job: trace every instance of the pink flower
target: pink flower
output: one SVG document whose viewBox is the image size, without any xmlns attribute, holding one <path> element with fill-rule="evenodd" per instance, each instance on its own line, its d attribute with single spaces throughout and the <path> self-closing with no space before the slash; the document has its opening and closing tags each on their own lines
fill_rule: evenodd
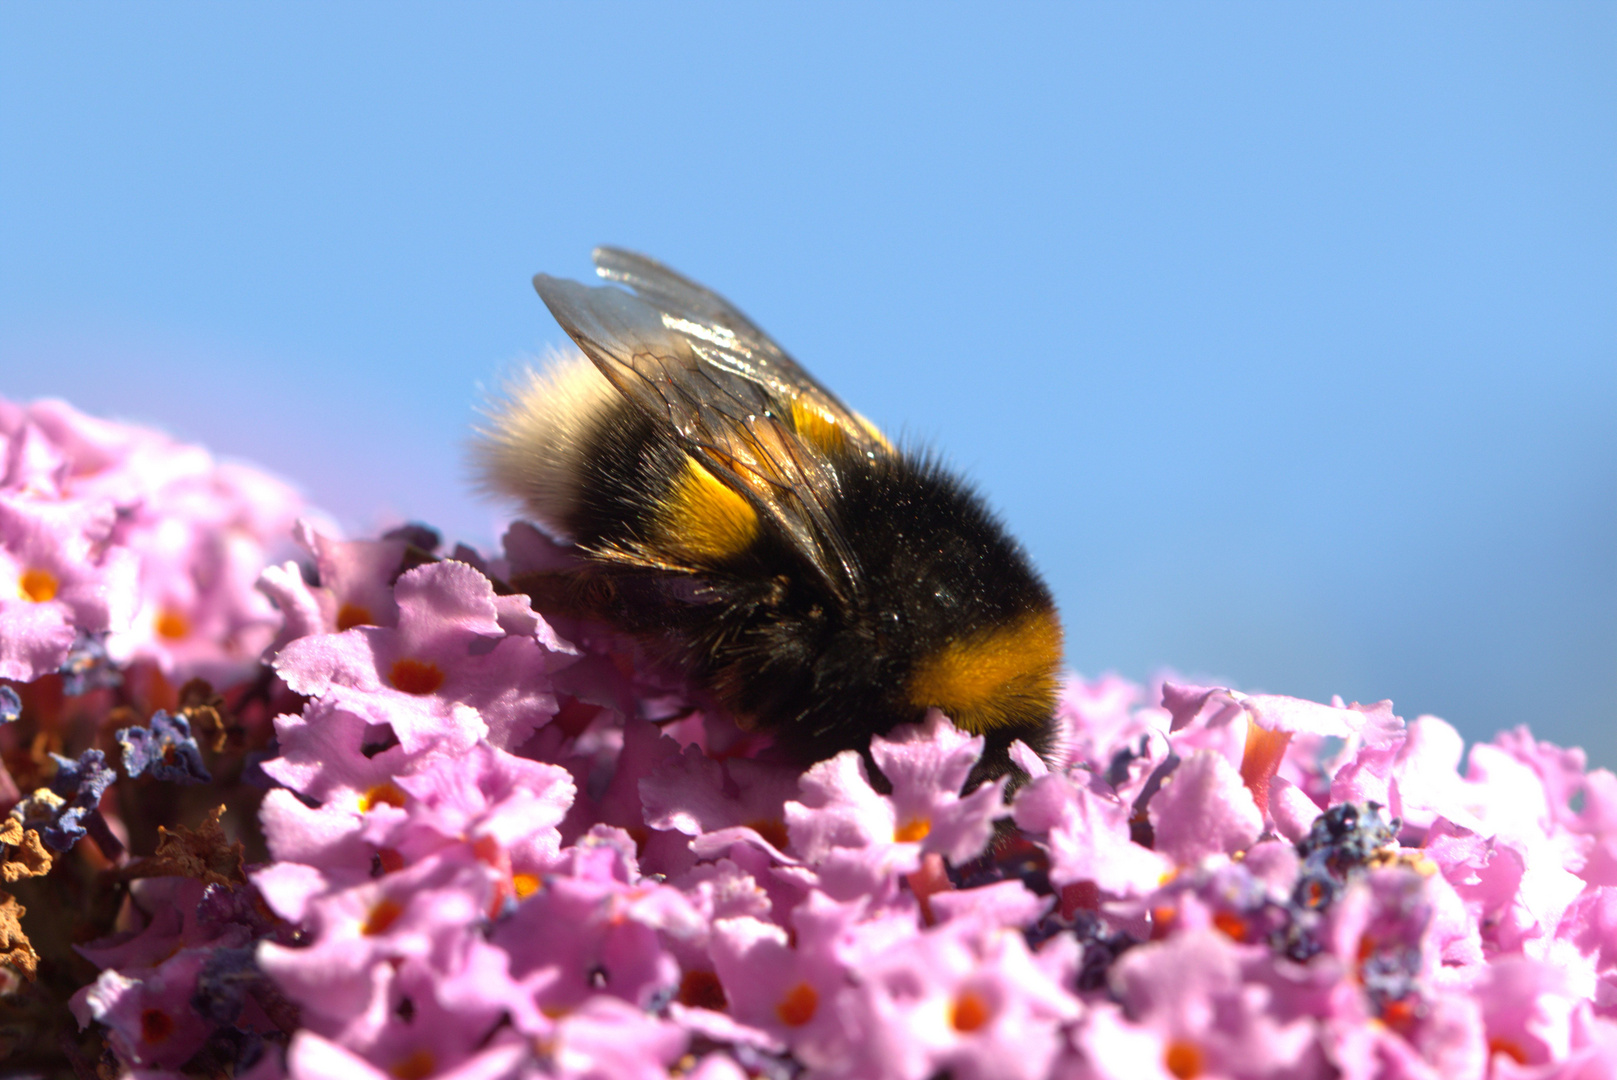
<svg viewBox="0 0 1617 1080">
<path fill-rule="evenodd" d="M 602 827 L 569 851 L 573 865 L 545 878 L 541 887 L 496 926 L 490 941 L 509 952 L 513 976 L 521 978 L 546 968 L 553 972 L 537 996 L 541 1006 L 549 1012 L 574 1009 L 597 993 L 605 993 L 643 1007 L 656 995 L 679 985 L 679 967 L 665 942 L 670 938 L 693 938 L 705 932 L 705 922 L 678 890 L 640 878 L 632 860 L 632 844 L 623 833 Z"/>
<path fill-rule="evenodd" d="M 1148 806 L 1157 850 L 1180 865 L 1192 865 L 1210 855 L 1233 854 L 1252 845 L 1263 832 L 1263 816 L 1239 773 L 1221 756 L 1209 750 L 1197 750 L 1180 763 Z"/>
<path fill-rule="evenodd" d="M 439 758 L 418 773 L 397 779 L 400 787 L 411 796 L 401 814 L 368 818 L 364 827 L 367 838 L 408 865 L 435 853 L 464 848 L 465 856 L 488 864 L 499 876 L 496 903 L 528 894 L 537 888 L 541 877 L 559 860 L 560 836 L 557 828 L 571 805 L 576 790 L 570 773 L 558 766 L 526 761 L 479 742 L 463 759 Z"/>
<path fill-rule="evenodd" d="M 1289 1077 L 1327 1077 L 1332 1074 L 1318 1046 L 1315 1025 L 1304 1020 L 1281 1022 L 1275 1018 L 1271 992 L 1260 984 L 1246 982 L 1242 971 L 1254 954 L 1252 947 L 1241 947 L 1217 930 L 1192 930 L 1129 950 L 1114 965 L 1112 982 L 1130 1018 L 1153 1032 L 1158 1040 L 1151 1056 L 1172 1076 Z M 1104 1051 L 1117 1048 L 1088 1041 L 1080 1044 L 1095 1060 L 1101 1076 L 1122 1078 L 1136 1075 L 1129 1064 Z M 1138 1043 L 1129 1043 L 1129 1052 L 1140 1053 Z"/>
<path fill-rule="evenodd" d="M 206 887 L 197 879 L 171 877 L 142 880 L 135 888 L 136 910 L 151 912 L 144 924 L 135 930 L 76 946 L 75 950 L 102 969 L 117 968 L 128 973 L 156 967 L 182 949 L 213 945 L 240 946 L 249 940 L 245 926 L 212 924 L 201 917 L 200 905 Z"/>
<path fill-rule="evenodd" d="M 411 755 L 393 736 L 390 724 L 378 724 L 330 699 L 312 702 L 301 715 L 282 715 L 274 719 L 282 755 L 261 764 L 264 773 L 288 787 L 268 792 L 261 809 L 261 821 L 270 850 L 277 860 L 316 867 L 335 880 L 354 882 L 371 876 L 378 848 L 367 839 L 362 827 L 369 817 L 401 818 L 407 795 L 396 781 L 448 751 L 435 744 Z"/>
<path fill-rule="evenodd" d="M 417 1077 L 441 1077 L 447 1080 L 516 1080 L 532 1062 L 532 1051 L 517 1039 L 499 1039 L 469 1057 L 442 1063 L 430 1048 L 422 1047 L 385 1056 L 386 1068 L 379 1067 L 366 1058 L 305 1029 L 298 1032 L 291 1042 L 287 1057 L 287 1076 L 294 1080 L 396 1080 L 402 1075 Z M 441 1038 L 446 1033 L 441 1027 L 433 1033 Z"/>
<path fill-rule="evenodd" d="M 51 439 L 30 417 L 27 409 L 0 398 L 0 491 L 36 499 L 59 499 L 62 495 L 62 486 L 71 467 L 66 452 Z"/>
<path fill-rule="evenodd" d="M 859 968 L 857 988 L 846 996 L 842 1015 L 856 1022 L 859 1033 L 851 1073 L 920 1080 L 943 1073 L 961 1080 L 1036 1080 L 1047 1075 L 1063 1045 L 1061 1026 L 1079 1016 L 1082 1006 L 1035 963 L 1021 935 L 963 919 L 899 942 Z"/>
<path fill-rule="evenodd" d="M 653 1017 L 618 999 L 602 995 L 592 998 L 560 1020 L 552 1037 L 540 1045 L 542 1074 L 577 1080 L 667 1080 L 671 1066 L 685 1050 L 689 1038 L 677 1025 Z"/>
<path fill-rule="evenodd" d="M 1173 864 L 1160 853 L 1132 842 L 1129 807 L 1112 795 L 1097 792 L 1094 785 L 1080 785 L 1074 778 L 1052 773 L 1037 777 L 1016 794 L 1015 821 L 1025 831 L 1040 838 L 1050 855 L 1050 879 L 1057 887 L 1091 881 L 1099 890 L 1112 896 L 1138 896 L 1154 889 Z"/>
<path fill-rule="evenodd" d="M 873 737 L 870 753 L 892 785 L 891 796 L 878 794 L 870 783 L 859 755 L 849 750 L 810 768 L 800 779 L 800 800 L 785 804 L 790 847 L 819 872 L 823 886 L 843 899 L 874 888 L 878 882 L 918 868 L 922 854 L 935 853 L 960 864 L 979 855 L 992 836 L 994 821 L 1007 813 L 1002 800 L 1004 778 L 984 783 L 963 798 L 959 791 L 981 752 L 983 740 L 960 732 L 935 709 L 923 725 L 895 728 L 891 738 Z"/>
<path fill-rule="evenodd" d="M 872 758 L 893 789 L 888 797 L 896 819 L 895 840 L 920 839 L 922 853 L 936 853 L 959 865 L 979 855 L 993 836 L 994 821 L 1009 814 L 1002 801 L 1005 779 L 985 782 L 963 797 L 960 792 L 982 752 L 983 739 L 960 731 L 939 710 L 932 710 L 920 725 L 903 725 L 893 730 L 888 737 L 873 737 L 870 746 Z"/>
<path fill-rule="evenodd" d="M 95 633 L 118 629 L 127 624 L 135 607 L 137 562 L 128 550 L 108 545 L 115 518 L 111 506 L 25 500 L 0 495 L 0 677 L 26 683 L 60 668 L 80 631 Z"/>
<path fill-rule="evenodd" d="M 408 543 L 403 537 L 368 541 L 341 541 L 319 534 L 309 523 L 299 521 L 295 531 L 299 543 L 314 556 L 319 583 L 317 593 L 326 631 L 340 632 L 362 625 L 389 627 L 397 625 L 398 607 L 393 594 L 393 580 L 401 570 Z"/>
<path fill-rule="evenodd" d="M 713 926 L 711 956 L 732 1016 L 740 1022 L 758 1028 L 793 1049 L 797 1056 L 812 1066 L 841 1060 L 847 1053 L 852 1033 L 845 1029 L 845 1020 L 835 1002 L 849 982 L 846 970 L 822 934 L 806 940 L 800 928 L 795 949 L 785 928 L 750 916 L 717 920 Z M 822 929 L 826 922 L 816 919 L 811 929 Z"/>
<path fill-rule="evenodd" d="M 1138 793 L 1131 789 L 1149 773 L 1166 748 L 1170 715 L 1161 708 L 1140 706 L 1146 696 L 1139 686 L 1111 674 L 1091 683 L 1074 677 L 1063 686 L 1056 713 L 1067 752 L 1065 764 L 1086 764 L 1092 770 L 1106 776 L 1126 798 Z"/>
<path fill-rule="evenodd" d="M 781 849 L 786 846 L 785 805 L 798 788 L 799 769 L 740 758 L 712 759 L 693 743 L 676 756 L 669 757 L 637 784 L 647 825 L 658 830 L 674 830 L 693 837 L 741 826 L 748 827 Z"/>
<path fill-rule="evenodd" d="M 494 884 L 487 869 L 471 861 L 431 858 L 373 881 L 310 897 L 307 889 L 291 888 L 285 872 L 254 875 L 266 900 L 281 916 L 303 923 L 308 929 L 308 945 L 292 948 L 268 942 L 259 945 L 258 963 L 303 1010 L 304 1023 L 329 1036 L 362 1022 L 371 1028 L 382 1022 L 374 1015 L 378 1005 L 385 1011 L 389 982 L 402 962 L 413 960 L 445 967 L 465 931 L 485 917 Z"/>
<path fill-rule="evenodd" d="M 303 638 L 289 644 L 275 659 L 276 670 L 295 692 L 315 697 L 327 695 L 374 723 L 388 723 L 407 752 L 413 753 L 435 744 L 447 752 L 463 751 L 486 733 L 492 744 L 507 749 L 518 746 L 557 711 L 547 676 L 559 661 L 531 634 L 507 635 L 490 581 L 479 572 L 463 563 L 445 562 L 422 566 L 400 577 L 394 589 L 400 607 L 398 629 L 362 626 L 340 633 Z"/>
<path fill-rule="evenodd" d="M 210 954 L 205 949 L 188 949 L 173 955 L 159 966 L 145 970 L 132 977 L 114 969 L 104 970 L 94 983 L 73 1000 L 73 1011 L 82 1028 L 94 1020 L 106 1026 L 111 1044 L 122 1059 L 134 1064 L 176 1068 L 185 1063 L 202 1045 L 214 1026 L 199 1015 L 190 1003 L 199 975 Z"/>
<path fill-rule="evenodd" d="M 69 561 L 83 561 L 82 544 L 66 534 L 79 527 L 92 547 L 90 562 L 113 575 L 92 614 L 79 597 L 72 624 L 88 632 L 110 631 L 105 647 L 117 663 L 149 658 L 177 679 L 203 673 L 218 683 L 248 672 L 279 622 L 274 608 L 253 587 L 272 548 L 282 545 L 301 500 L 290 487 L 246 466 L 216 464 L 204 449 L 179 444 L 160 433 L 87 417 L 58 402 L 39 402 L 22 410 L 11 406 L 0 485 L 0 503 L 54 516 L 52 547 Z M 24 596 L 39 602 L 41 594 L 56 593 L 72 602 L 84 575 L 42 562 L 38 553 L 27 553 L 14 568 Z M 0 546 L 15 551 L 14 522 L 0 522 Z M 20 591 L 0 580 L 0 600 Z M 38 642 L 40 627 L 22 634 Z"/>
</svg>

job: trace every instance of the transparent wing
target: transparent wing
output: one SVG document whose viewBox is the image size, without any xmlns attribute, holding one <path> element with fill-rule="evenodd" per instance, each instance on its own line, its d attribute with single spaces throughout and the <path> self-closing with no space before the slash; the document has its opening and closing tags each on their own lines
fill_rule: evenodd
<svg viewBox="0 0 1617 1080">
<path fill-rule="evenodd" d="M 880 434 L 842 404 L 727 301 L 647 258 L 604 247 L 595 253 L 601 275 L 628 284 L 636 293 L 537 275 L 533 284 L 563 328 L 626 398 L 671 431 L 714 472 L 755 503 L 840 595 L 862 591 L 859 566 L 835 521 L 837 478 L 830 451 L 875 455 L 892 452 Z"/>
<path fill-rule="evenodd" d="M 839 436 L 859 452 L 890 453 L 892 448 L 874 427 L 847 407 L 744 314 L 723 297 L 650 258 L 624 249 L 602 246 L 592 253 L 599 277 L 625 285 L 662 315 L 666 328 L 691 338 L 703 359 L 758 385 L 778 404 L 794 406 L 786 411 L 794 424 L 807 411 L 823 422 L 838 425 Z"/>
</svg>

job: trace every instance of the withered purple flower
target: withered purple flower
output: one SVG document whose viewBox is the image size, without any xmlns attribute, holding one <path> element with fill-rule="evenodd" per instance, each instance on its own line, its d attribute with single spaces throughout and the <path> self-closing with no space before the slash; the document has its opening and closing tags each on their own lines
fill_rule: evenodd
<svg viewBox="0 0 1617 1080">
<path fill-rule="evenodd" d="M 202 760 L 201 750 L 191 732 L 188 720 L 182 716 L 173 716 L 159 709 L 151 718 L 147 727 L 130 727 L 116 731 L 116 738 L 121 747 L 124 770 L 132 778 L 148 774 L 158 780 L 186 784 L 206 783 L 212 779 Z"/>
</svg>

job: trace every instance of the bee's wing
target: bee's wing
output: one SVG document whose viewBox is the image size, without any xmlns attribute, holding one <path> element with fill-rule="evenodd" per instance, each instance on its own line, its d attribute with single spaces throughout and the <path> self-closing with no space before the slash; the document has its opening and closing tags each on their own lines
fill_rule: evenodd
<svg viewBox="0 0 1617 1080">
<path fill-rule="evenodd" d="M 626 285 L 642 300 L 658 310 L 669 330 L 694 339 L 703 359 L 759 385 L 776 402 L 797 408 L 787 413 L 795 419 L 808 406 L 825 422 L 833 423 L 854 451 L 875 454 L 891 453 L 892 448 L 874 427 L 846 406 L 728 300 L 653 259 L 622 249 L 602 246 L 592 252 L 599 277 Z"/>
<path fill-rule="evenodd" d="M 773 520 L 785 536 L 838 594 L 857 593 L 861 585 L 859 566 L 835 521 L 837 478 L 823 447 L 799 434 L 799 419 L 808 411 L 821 423 L 831 424 L 849 451 L 874 455 L 892 452 L 878 432 L 843 406 L 749 320 L 721 298 L 648 259 L 613 249 L 598 249 L 595 257 L 603 275 L 630 284 L 638 296 L 613 287 L 588 287 L 572 281 L 537 274 L 533 284 L 563 328 L 625 397 L 660 424 L 665 424 L 693 454 Z"/>
</svg>

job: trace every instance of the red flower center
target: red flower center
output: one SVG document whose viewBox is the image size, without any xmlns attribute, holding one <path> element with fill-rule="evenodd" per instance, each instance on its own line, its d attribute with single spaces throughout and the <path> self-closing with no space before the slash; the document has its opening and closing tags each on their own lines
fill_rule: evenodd
<svg viewBox="0 0 1617 1080">
<path fill-rule="evenodd" d="M 395 661 L 390 672 L 391 683 L 400 691 L 414 695 L 426 695 L 434 692 L 443 684 L 445 677 L 444 672 L 433 663 L 406 658 Z"/>
<path fill-rule="evenodd" d="M 781 819 L 759 819 L 745 823 L 756 832 L 766 841 L 780 851 L 785 851 L 789 841 L 786 824 Z"/>
<path fill-rule="evenodd" d="M 166 1041 L 173 1032 L 175 1027 L 174 1019 L 161 1009 L 149 1008 L 141 1012 L 140 1019 L 141 1036 L 146 1043 L 157 1044 Z"/>
<path fill-rule="evenodd" d="M 685 973 L 681 980 L 678 999 L 681 1004 L 690 1007 L 698 1007 L 716 1011 L 724 1011 L 727 1007 L 727 1000 L 719 979 L 713 972 L 694 970 Z"/>
<path fill-rule="evenodd" d="M 815 989 L 805 982 L 800 982 L 791 988 L 776 1007 L 776 1013 L 781 1022 L 789 1027 L 799 1027 L 809 1022 L 815 1014 L 818 1004 L 818 995 Z"/>
<path fill-rule="evenodd" d="M 1233 912 L 1221 911 L 1214 915 L 1212 920 L 1215 927 L 1236 942 L 1246 942 L 1249 929 L 1247 921 Z"/>
</svg>

